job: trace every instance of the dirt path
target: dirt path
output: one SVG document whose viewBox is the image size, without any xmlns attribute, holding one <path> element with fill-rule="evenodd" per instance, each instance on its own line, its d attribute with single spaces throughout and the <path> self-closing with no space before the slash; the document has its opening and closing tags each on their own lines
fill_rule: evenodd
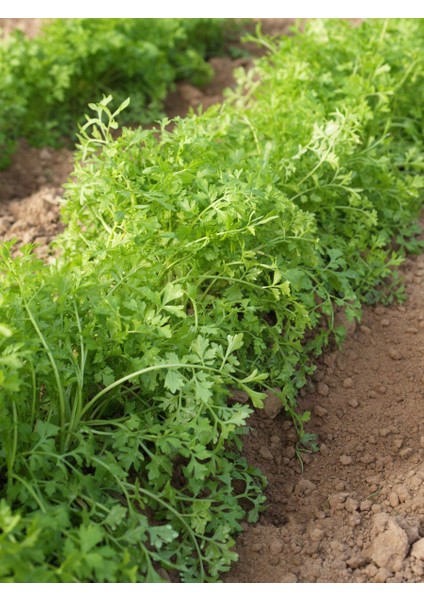
<svg viewBox="0 0 424 600">
<path fill-rule="evenodd" d="M 249 461 L 259 466 L 269 479 L 267 510 L 256 525 L 248 526 L 238 542 L 239 562 L 226 578 L 227 582 L 424 582 L 424 256 L 408 258 L 402 269 L 407 285 L 408 302 L 400 306 L 365 308 L 361 325 L 352 329 L 341 352 L 327 352 L 299 400 L 300 407 L 314 413 L 308 429 L 319 436 L 320 453 L 303 455 L 303 473 L 295 449 L 296 436 L 291 424 L 280 414 L 271 419 L 262 410 L 251 421 L 252 430 L 244 445 Z M 23 141 L 10 169 L 0 173 L 0 238 L 39 243 L 42 256 L 48 256 L 48 243 L 60 230 L 59 203 L 63 193 L 63 185 L 72 169 L 72 152 L 30 149 Z M 201 103 L 206 107 L 221 100 L 223 88 L 233 83 L 232 71 L 235 66 L 247 66 L 246 59 L 233 60 L 222 58 L 212 61 L 218 75 L 203 91 L 181 82 L 166 102 L 169 116 L 185 114 L 189 107 Z M 287 31 L 287 20 L 265 20 L 264 29 L 275 33 Z M 34 22 L 20 19 L 18 25 L 34 32 Z"/>
<path fill-rule="evenodd" d="M 280 413 L 274 420 L 258 413 L 250 424 L 254 429 L 245 446 L 249 462 L 258 465 L 269 478 L 268 509 L 257 525 L 250 526 L 238 542 L 240 561 L 226 581 L 233 582 L 424 582 L 424 256 L 407 259 L 402 269 L 406 282 L 408 299 L 404 305 L 385 307 L 365 308 L 361 325 L 351 332 L 341 351 L 326 354 L 299 402 L 301 408 L 314 412 L 308 430 L 318 434 L 321 449 L 318 454 L 303 455 L 303 473 L 294 448 L 295 432 Z"/>
</svg>

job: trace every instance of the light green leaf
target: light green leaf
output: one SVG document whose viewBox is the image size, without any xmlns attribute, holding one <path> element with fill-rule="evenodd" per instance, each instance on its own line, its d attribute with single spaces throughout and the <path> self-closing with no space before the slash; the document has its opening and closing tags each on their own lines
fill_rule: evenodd
<svg viewBox="0 0 424 600">
<path fill-rule="evenodd" d="M 166 375 L 164 384 L 167 389 L 171 391 L 171 393 L 175 393 L 179 390 L 183 389 L 184 385 L 185 385 L 186 381 L 185 377 L 176 369 L 169 369 Z"/>
</svg>

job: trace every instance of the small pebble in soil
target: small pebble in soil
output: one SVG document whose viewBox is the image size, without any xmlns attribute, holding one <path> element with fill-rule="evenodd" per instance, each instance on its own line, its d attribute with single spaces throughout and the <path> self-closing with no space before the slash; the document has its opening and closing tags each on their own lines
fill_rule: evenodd
<svg viewBox="0 0 424 600">
<path fill-rule="evenodd" d="M 267 447 L 263 446 L 261 448 L 260 446 L 259 452 L 260 456 L 266 460 L 273 460 L 273 456 L 269 449 Z"/>
<path fill-rule="evenodd" d="M 372 505 L 372 504 L 371 500 L 367 499 L 366 499 L 361 502 L 360 503 L 359 508 L 360 512 L 367 512 L 371 509 Z"/>
<path fill-rule="evenodd" d="M 390 325 L 390 320 L 385 318 L 381 320 L 381 325 L 384 327 L 389 327 Z"/>
<path fill-rule="evenodd" d="M 321 417 L 325 417 L 328 413 L 328 411 L 323 407 L 319 405 L 317 405 L 314 410 L 316 416 Z"/>
<path fill-rule="evenodd" d="M 424 561 L 424 538 L 421 538 L 421 539 L 414 543 L 412 547 L 411 554 L 412 557 L 417 559 L 421 561 Z"/>
<path fill-rule="evenodd" d="M 337 366 L 339 370 L 343 371 L 346 367 L 346 358 L 343 354 L 339 354 L 336 359 L 336 366 Z"/>
<path fill-rule="evenodd" d="M 334 367 L 336 356 L 335 354 L 329 354 L 331 355 L 326 355 L 324 358 L 324 363 L 329 367 Z"/>
<path fill-rule="evenodd" d="M 322 529 L 321 529 L 317 527 L 311 531 L 309 535 L 311 540 L 315 542 L 320 541 L 324 536 L 325 535 Z"/>
<path fill-rule="evenodd" d="M 362 455 L 360 459 L 359 459 L 362 464 L 367 464 L 365 465 L 372 464 L 374 461 L 375 463 L 376 458 L 372 455 L 369 453 L 364 453 L 366 454 Z"/>
<path fill-rule="evenodd" d="M 398 361 L 402 359 L 402 355 L 400 351 L 396 348 L 390 348 L 388 352 L 389 355 L 392 360 Z"/>
<path fill-rule="evenodd" d="M 43 148 L 40 152 L 40 157 L 43 162 L 50 162 L 53 157 L 51 151 L 46 148 Z"/>
<path fill-rule="evenodd" d="M 402 459 L 406 459 L 410 457 L 413 453 L 413 449 L 409 447 L 408 447 L 400 450 L 399 455 Z"/>
<path fill-rule="evenodd" d="M 320 381 L 318 384 L 317 388 L 318 394 L 324 397 L 328 396 L 329 392 L 329 386 L 325 383 Z"/>
<path fill-rule="evenodd" d="M 390 576 L 392 575 L 391 571 L 385 568 L 380 568 L 375 575 L 373 579 L 374 583 L 385 583 Z"/>
<path fill-rule="evenodd" d="M 372 334 L 371 333 L 371 329 L 365 325 L 361 325 L 360 327 L 360 331 L 365 334 L 368 335 Z"/>
<path fill-rule="evenodd" d="M 348 377 L 346 378 L 345 378 L 343 382 L 343 386 L 345 389 L 349 389 L 353 387 L 353 382 L 352 378 Z"/>
<path fill-rule="evenodd" d="M 297 577 L 294 573 L 290 572 L 288 572 L 281 577 L 280 582 L 281 583 L 297 583 L 298 581 Z"/>
<path fill-rule="evenodd" d="M 327 456 L 329 452 L 328 447 L 325 443 L 321 443 L 319 446 L 320 453 L 324 456 Z"/>
<path fill-rule="evenodd" d="M 395 507 L 399 506 L 399 498 L 396 492 L 394 491 L 393 491 L 389 494 L 388 501 L 389 499 L 389 503 L 392 508 L 397 508 Z"/>
<path fill-rule="evenodd" d="M 366 560 L 363 556 L 357 555 L 352 557 L 347 560 L 347 565 L 352 569 L 357 569 L 365 565 L 366 564 Z"/>
<path fill-rule="evenodd" d="M 315 393 L 315 386 L 312 381 L 310 381 L 300 390 L 299 394 L 301 398 L 305 398 L 308 394 L 311 394 Z"/>
<path fill-rule="evenodd" d="M 374 564 L 370 564 L 364 569 L 364 573 L 370 578 L 375 576 L 378 570 L 378 569 Z"/>
<path fill-rule="evenodd" d="M 346 466 L 352 464 L 353 460 L 351 456 L 345 455 L 341 455 L 339 459 L 339 461 L 342 465 Z"/>
<path fill-rule="evenodd" d="M 276 556 L 280 554 L 282 552 L 284 545 L 282 541 L 280 540 L 273 540 L 269 546 L 269 552 L 272 556 Z"/>
<path fill-rule="evenodd" d="M 423 583 L 424 567 L 424 559 L 420 561 L 415 563 L 412 567 L 412 571 L 415 575 L 419 578 L 411 582 L 419 583 Z"/>
<path fill-rule="evenodd" d="M 415 475 L 413 476 L 412 476 L 410 481 L 409 484 L 410 488 L 413 490 L 421 488 L 423 481 L 421 477 Z"/>
<path fill-rule="evenodd" d="M 371 491 L 375 491 L 381 483 L 383 478 L 379 475 L 371 475 L 366 477 L 365 481 L 371 485 L 372 489 Z"/>
<path fill-rule="evenodd" d="M 343 508 L 343 506 L 345 502 L 348 495 L 347 493 L 340 492 L 338 493 L 329 495 L 328 498 L 328 503 L 331 509 L 335 510 Z"/>
<path fill-rule="evenodd" d="M 336 479 L 333 484 L 335 490 L 342 492 L 345 490 L 346 490 L 346 482 L 342 480 Z"/>
<path fill-rule="evenodd" d="M 291 446 L 289 446 L 282 451 L 282 455 L 287 458 L 290 459 L 294 458 L 296 454 L 296 450 L 295 447 Z"/>
<path fill-rule="evenodd" d="M 307 465 L 311 463 L 313 455 L 305 453 L 302 453 L 302 459 L 303 463 Z"/>
<path fill-rule="evenodd" d="M 298 482 L 294 490 L 296 495 L 308 495 L 313 491 L 316 489 L 316 485 L 312 482 L 306 479 L 301 478 Z"/>
<path fill-rule="evenodd" d="M 357 512 L 353 512 L 349 517 L 349 524 L 350 528 L 353 528 L 361 524 L 361 517 Z"/>
<path fill-rule="evenodd" d="M 326 518 L 327 515 L 326 512 L 318 509 L 315 512 L 315 517 L 317 520 L 321 520 Z"/>
<path fill-rule="evenodd" d="M 355 398 L 350 398 L 347 403 L 350 407 L 355 408 L 357 408 L 359 405 L 359 403 L 357 399 Z"/>
<path fill-rule="evenodd" d="M 281 399 L 270 392 L 264 400 L 263 412 L 265 416 L 271 419 L 275 419 L 276 417 L 281 411 L 283 407 Z"/>
<path fill-rule="evenodd" d="M 406 556 L 410 546 L 406 533 L 393 518 L 388 517 L 385 529 L 382 533 L 377 534 L 374 538 L 370 550 L 370 556 L 375 564 L 379 567 L 388 569 L 394 572 L 399 571 Z M 381 516 L 376 515 L 375 520 Z"/>
<path fill-rule="evenodd" d="M 375 314 L 379 316 L 385 314 L 386 310 L 384 306 L 378 305 L 374 310 Z"/>
<path fill-rule="evenodd" d="M 348 497 L 345 503 L 345 509 L 349 512 L 356 512 L 359 507 L 359 505 L 358 501 L 354 498 L 350 497 Z"/>
</svg>

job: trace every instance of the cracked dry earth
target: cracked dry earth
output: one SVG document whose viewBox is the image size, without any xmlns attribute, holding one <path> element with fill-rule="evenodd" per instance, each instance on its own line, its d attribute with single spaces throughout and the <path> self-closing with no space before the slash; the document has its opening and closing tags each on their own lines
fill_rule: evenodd
<svg viewBox="0 0 424 600">
<path fill-rule="evenodd" d="M 303 454 L 303 471 L 295 452 L 296 436 L 292 425 L 284 417 L 272 396 L 267 397 L 264 410 L 258 411 L 250 420 L 251 431 L 245 442 L 245 453 L 250 462 L 260 467 L 268 478 L 267 508 L 257 524 L 246 526 L 237 543 L 239 561 L 225 578 L 226 582 L 254 583 L 327 582 L 424 582 L 424 255 L 407 259 L 401 269 L 406 283 L 407 300 L 403 305 L 365 307 L 361 324 L 349 326 L 349 334 L 341 350 L 327 351 L 320 361 L 316 372 L 300 395 L 298 408 L 313 412 L 307 431 L 318 434 L 320 450 L 317 454 Z M 72 169 L 72 154 L 69 150 L 31 149 L 23 141 L 11 167 L 0 173 L 0 240 L 16 238 L 21 242 L 36 242 L 40 245 L 37 251 L 45 259 L 50 255 L 48 244 L 61 229 L 59 210 L 64 184 Z M 244 64 L 228 59 L 213 59 L 217 75 L 210 87 L 200 90 L 182 81 L 167 102 L 168 115 L 184 115 L 189 107 L 202 103 L 205 107 L 222 99 L 222 88 L 232 84 L 232 68 Z M 275 33 L 286 31 L 288 19 L 269 20 L 263 24 Z M 19 19 L 17 25 L 33 33 L 34 21 Z"/>
</svg>

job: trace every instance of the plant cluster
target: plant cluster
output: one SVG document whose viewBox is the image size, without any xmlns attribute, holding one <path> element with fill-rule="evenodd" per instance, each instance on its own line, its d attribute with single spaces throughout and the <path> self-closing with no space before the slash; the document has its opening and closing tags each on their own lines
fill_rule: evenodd
<svg viewBox="0 0 424 600">
<path fill-rule="evenodd" d="M 49 265 L 36 260 L 29 245 L 14 259 L 11 244 L 1 246 L 0 370 L 0 482 L 0 578 L 4 581 L 197 581 L 216 581 L 236 557 L 232 547 L 242 519 L 255 520 L 263 504 L 264 478 L 239 456 L 248 417 L 272 388 L 297 426 L 301 444 L 310 441 L 303 428 L 309 414 L 299 414 L 295 400 L 323 347 L 333 338 L 340 342 L 345 331 L 337 321 L 337 311 L 344 310 L 349 319 L 360 318 L 361 303 L 392 299 L 375 288 L 391 276 L 406 250 L 418 250 L 416 218 L 423 201 L 423 108 L 417 101 L 424 90 L 422 41 L 423 25 L 420 20 L 376 20 L 352 29 L 347 23 L 312 21 L 304 32 L 283 40 L 261 39 L 271 52 L 250 73 L 239 72 L 239 86 L 221 106 L 176 122 L 171 134 L 164 119 L 160 131 L 124 129 L 118 138 L 111 135 L 128 100 L 113 112 L 110 96 L 91 106 L 94 115 L 81 127 L 75 169 L 62 211 L 67 230 L 54 243 L 60 256 Z"/>
<path fill-rule="evenodd" d="M 222 51 L 227 34 L 238 26 L 233 21 L 220 19 L 58 19 L 46 24 L 40 35 L 31 40 L 18 30 L 0 43 L 0 165 L 6 166 L 17 139 L 24 137 L 34 145 L 55 145 L 61 142 L 63 137 L 72 135 L 77 121 L 83 122 L 87 103 L 113 91 L 118 103 L 131 94 L 132 106 L 125 116 L 127 123 L 149 123 L 161 116 L 165 97 L 175 80 L 188 79 L 198 86 L 207 83 L 212 74 L 212 69 L 205 59 Z"/>
</svg>

